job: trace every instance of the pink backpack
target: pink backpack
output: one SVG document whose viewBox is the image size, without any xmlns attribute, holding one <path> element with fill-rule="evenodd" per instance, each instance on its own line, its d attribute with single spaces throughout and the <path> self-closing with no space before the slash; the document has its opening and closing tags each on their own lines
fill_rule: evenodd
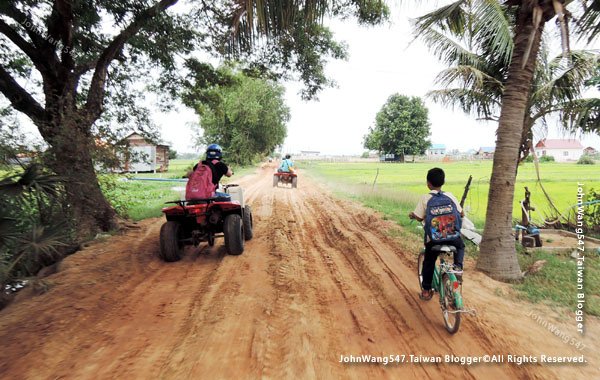
<svg viewBox="0 0 600 380">
<path fill-rule="evenodd" d="M 214 197 L 216 188 L 212 181 L 212 171 L 211 167 L 200 162 L 199 163 L 195 171 L 193 171 L 188 180 L 186 187 L 186 200 L 194 200 Z M 213 165 L 219 161 L 214 159 L 212 162 Z"/>
</svg>

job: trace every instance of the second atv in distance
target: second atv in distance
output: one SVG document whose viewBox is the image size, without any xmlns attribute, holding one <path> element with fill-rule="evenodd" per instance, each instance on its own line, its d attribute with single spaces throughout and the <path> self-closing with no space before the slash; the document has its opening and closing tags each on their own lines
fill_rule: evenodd
<svg viewBox="0 0 600 380">
<path fill-rule="evenodd" d="M 285 185 L 289 184 L 293 188 L 297 188 L 297 183 L 298 181 L 297 174 L 293 172 L 276 172 L 273 176 L 273 187 L 277 187 L 280 183 Z"/>
</svg>

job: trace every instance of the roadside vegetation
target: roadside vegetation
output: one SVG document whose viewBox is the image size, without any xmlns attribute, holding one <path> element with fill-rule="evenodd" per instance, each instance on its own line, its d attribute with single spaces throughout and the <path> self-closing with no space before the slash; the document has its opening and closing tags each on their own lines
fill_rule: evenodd
<svg viewBox="0 0 600 380">
<path fill-rule="evenodd" d="M 572 311 L 576 310 L 578 300 L 576 295 L 582 291 L 577 289 L 577 261 L 568 254 L 545 251 L 540 249 L 528 253 L 521 251 L 518 255 L 520 267 L 525 270 L 541 260 L 546 261 L 542 269 L 534 274 L 525 276 L 523 282 L 513 286 L 519 291 L 519 296 L 534 303 L 541 302 L 566 307 Z M 600 317 L 600 261 L 599 252 L 586 251 L 585 262 L 584 288 L 585 298 L 584 310 L 587 315 L 594 315 Z"/>
</svg>

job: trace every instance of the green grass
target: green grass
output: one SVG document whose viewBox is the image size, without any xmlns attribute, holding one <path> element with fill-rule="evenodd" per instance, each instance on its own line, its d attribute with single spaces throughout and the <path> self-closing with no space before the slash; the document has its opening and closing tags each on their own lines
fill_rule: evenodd
<svg viewBox="0 0 600 380">
<path fill-rule="evenodd" d="M 399 193 L 404 193 L 402 206 L 410 211 L 416 202 L 412 195 L 420 196 L 428 191 L 425 178 L 428 170 L 435 166 L 443 168 L 446 173 L 446 183 L 443 189 L 454 194 L 459 200 L 462 195 L 469 175 L 474 176 L 465 206 L 468 217 L 481 229 L 484 223 L 489 189 L 489 180 L 492 168 L 492 161 L 478 161 L 476 162 L 455 162 L 447 163 L 437 162 L 394 164 L 366 163 L 301 163 L 303 167 L 322 181 L 345 187 L 350 186 L 355 191 L 365 195 L 371 191 L 373 182 L 379 168 L 375 189 L 379 194 L 397 198 Z M 543 185 L 560 212 L 564 213 L 577 202 L 577 182 L 583 183 L 586 192 L 591 188 L 600 189 L 600 181 L 598 168 L 592 165 L 581 165 L 557 163 L 542 163 L 540 170 Z M 521 213 L 519 201 L 524 198 L 524 186 L 528 186 L 531 193 L 531 201 L 536 210 L 532 214 L 532 219 L 541 225 L 545 217 L 552 215 L 550 206 L 536 180 L 536 176 L 533 163 L 526 163 L 519 167 L 513 207 L 513 216 L 520 220 Z"/>
<path fill-rule="evenodd" d="M 542 270 L 534 274 L 526 276 L 524 282 L 515 286 L 520 292 L 520 296 L 532 302 L 543 302 L 548 304 L 565 306 L 574 311 L 578 303 L 577 294 L 582 291 L 577 290 L 577 261 L 567 255 L 563 255 L 537 250 L 528 255 L 519 255 L 520 266 L 525 270 L 536 261 L 541 260 L 547 261 Z M 600 316 L 600 278 L 600 260 L 596 253 L 588 253 L 585 258 L 584 281 L 584 287 L 585 299 L 584 310 L 586 314 Z"/>
<path fill-rule="evenodd" d="M 124 190 L 127 194 L 127 216 L 131 219 L 136 221 L 148 218 L 157 217 L 161 217 L 161 209 L 165 206 L 165 202 L 181 199 L 182 191 L 185 191 L 185 183 L 169 182 L 130 181 L 124 184 L 125 188 Z M 181 191 L 174 190 L 175 187 L 181 187 Z"/>
</svg>

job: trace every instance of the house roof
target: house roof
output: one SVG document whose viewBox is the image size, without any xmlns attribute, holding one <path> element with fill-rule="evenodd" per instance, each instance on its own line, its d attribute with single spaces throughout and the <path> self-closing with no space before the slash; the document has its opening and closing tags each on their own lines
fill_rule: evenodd
<svg viewBox="0 0 600 380">
<path fill-rule="evenodd" d="M 494 153 L 495 151 L 495 147 L 480 147 L 479 151 L 483 153 Z"/>
<path fill-rule="evenodd" d="M 593 147 L 589 146 L 590 147 L 587 147 L 583 150 L 587 151 L 591 151 L 595 152 L 597 150 Z"/>
<path fill-rule="evenodd" d="M 122 139 L 121 141 L 131 140 L 135 139 L 136 140 L 143 140 L 149 145 L 159 146 L 166 147 L 170 147 L 170 145 L 164 142 L 159 141 L 158 143 L 155 143 L 151 141 L 139 133 L 137 132 L 132 132 L 132 133 Z"/>
<path fill-rule="evenodd" d="M 143 136 L 136 132 L 132 132 L 132 133 L 122 139 L 124 140 L 132 138 L 136 138 L 145 139 Z"/>
<path fill-rule="evenodd" d="M 583 147 L 578 140 L 570 139 L 542 139 L 536 144 L 535 148 L 558 149 L 583 149 Z"/>
<path fill-rule="evenodd" d="M 445 144 L 432 144 L 429 149 L 446 149 L 446 148 Z"/>
</svg>

